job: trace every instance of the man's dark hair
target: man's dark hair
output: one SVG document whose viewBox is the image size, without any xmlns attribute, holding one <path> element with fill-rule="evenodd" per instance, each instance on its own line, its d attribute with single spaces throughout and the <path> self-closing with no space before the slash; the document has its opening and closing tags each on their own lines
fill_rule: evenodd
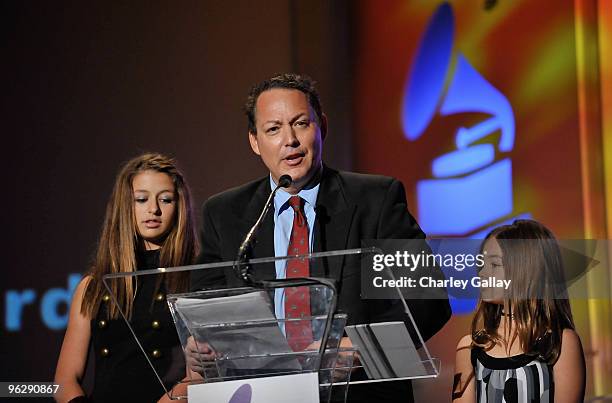
<svg viewBox="0 0 612 403">
<path fill-rule="evenodd" d="M 305 94 L 318 119 L 318 123 L 321 124 L 322 118 L 322 109 L 318 93 L 315 87 L 315 82 L 309 76 L 290 73 L 285 73 L 271 78 L 255 85 L 251 88 L 244 107 L 248 120 L 248 131 L 252 133 L 257 133 L 255 118 L 255 108 L 258 97 L 264 92 L 268 90 L 277 88 L 284 89 L 293 89 L 298 90 Z"/>
</svg>

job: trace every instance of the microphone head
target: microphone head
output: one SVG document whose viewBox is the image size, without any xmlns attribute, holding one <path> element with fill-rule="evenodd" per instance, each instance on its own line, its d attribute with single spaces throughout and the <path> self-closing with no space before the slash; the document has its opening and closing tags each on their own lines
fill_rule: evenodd
<svg viewBox="0 0 612 403">
<path fill-rule="evenodd" d="M 282 175 L 279 179 L 278 185 L 283 188 L 286 188 L 290 186 L 292 182 L 292 179 L 290 175 L 284 174 L 286 175 Z"/>
</svg>

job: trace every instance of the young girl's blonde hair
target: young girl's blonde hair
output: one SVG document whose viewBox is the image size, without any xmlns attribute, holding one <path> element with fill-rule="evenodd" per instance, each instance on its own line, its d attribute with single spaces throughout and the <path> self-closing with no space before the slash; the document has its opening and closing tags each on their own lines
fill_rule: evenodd
<svg viewBox="0 0 612 403">
<path fill-rule="evenodd" d="M 134 209 L 133 179 L 137 174 L 147 171 L 166 173 L 173 181 L 177 206 L 173 224 L 164 241 L 160 253 L 160 267 L 171 267 L 192 264 L 197 251 L 196 234 L 192 211 L 190 192 L 183 176 L 177 168 L 174 160 L 159 153 L 148 153 L 129 160 L 117 175 L 112 193 L 107 205 L 105 216 L 94 262 L 90 271 L 91 280 L 88 284 L 81 307 L 81 313 L 90 317 L 95 317 L 102 299 L 107 292 L 102 281 L 102 276 L 109 273 L 135 272 L 136 268 L 136 252 L 145 247 L 137 231 Z M 134 286 L 132 277 L 110 280 L 111 289 L 117 299 L 119 305 L 109 304 L 109 318 L 114 319 L 119 318 L 119 306 L 125 314 L 130 315 L 133 303 Z M 186 291 L 188 287 L 188 271 L 165 276 L 164 280 L 168 292 Z"/>
</svg>

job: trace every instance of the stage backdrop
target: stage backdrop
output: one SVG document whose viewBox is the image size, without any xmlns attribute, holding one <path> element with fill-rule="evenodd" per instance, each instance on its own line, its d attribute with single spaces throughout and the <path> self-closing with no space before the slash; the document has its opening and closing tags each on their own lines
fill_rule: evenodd
<svg viewBox="0 0 612 403">
<path fill-rule="evenodd" d="M 210 195 L 265 175 L 267 171 L 250 149 L 242 107 L 251 84 L 286 71 L 307 72 L 317 80 L 331 127 L 324 156 L 330 165 L 343 169 L 350 168 L 350 76 L 348 72 L 348 16 L 345 2 L 267 0 L 259 1 L 235 1 L 131 2 L 4 2 L 0 5 L 2 60 L 2 121 L 4 189 L 12 197 L 4 200 L 3 222 L 7 223 L 0 286 L 0 381 L 52 381 L 64 331 L 72 290 L 90 263 L 114 179 L 121 163 L 144 151 L 159 151 L 176 157 L 193 190 L 198 214 L 202 202 Z"/>
<path fill-rule="evenodd" d="M 601 124 L 596 1 L 426 1 L 384 1 L 360 1 L 356 20 L 355 105 L 355 166 L 356 170 L 397 176 L 406 185 L 411 209 L 427 234 L 432 237 L 482 237 L 491 227 L 523 217 L 531 217 L 544 223 L 561 238 L 606 238 L 605 191 Z M 589 396 L 611 392 L 610 301 L 573 300 L 573 307 L 588 359 Z M 428 402 L 449 399 L 456 342 L 468 332 L 475 301 L 452 300 L 454 318 L 433 341 L 434 351 L 443 358 L 443 376 L 436 381 L 440 387 L 434 390 L 426 381 L 418 383 L 422 393 L 427 390 Z M 608 272 L 601 281 L 611 283 Z"/>
<path fill-rule="evenodd" d="M 605 0 L 593 1 L 417 1 L 232 0 L 227 2 L 183 1 L 179 4 L 140 2 L 4 2 L 0 5 L 3 91 L 2 101 L 6 191 L 11 197 L 2 204 L 8 228 L 0 289 L 0 381 L 51 381 L 64 330 L 71 289 L 89 264 L 115 173 L 122 162 L 143 151 L 160 151 L 177 157 L 190 182 L 198 205 L 212 194 L 266 173 L 249 149 L 241 107 L 250 84 L 283 71 L 305 72 L 317 79 L 330 124 L 324 159 L 335 167 L 396 176 L 406 184 L 411 209 L 431 236 L 473 236 L 502 221 L 527 214 L 542 221 L 563 237 L 607 237 L 602 196 L 601 120 L 598 108 L 599 63 L 591 54 L 601 45 L 606 87 L 602 99 L 610 105 L 610 7 Z M 573 304 L 589 357 L 590 394 L 610 392 L 609 363 L 600 357 L 610 357 L 610 315 L 593 303 Z M 468 330 L 470 305 L 454 301 L 455 317 L 431 343 L 437 355 L 443 359 L 443 375 L 439 380 L 416 381 L 417 401 L 449 401 L 455 341 Z M 456 210 L 480 202 L 482 216 L 466 208 L 441 220 L 446 212 L 436 203 L 439 198 Z M 477 178 L 490 185 L 468 192 L 474 184 L 464 178 Z M 604 13 L 606 24 L 597 25 L 596 4 Z M 604 123 L 609 134 L 611 114 L 608 107 Z M 600 39 L 592 34 L 599 27 Z"/>
</svg>

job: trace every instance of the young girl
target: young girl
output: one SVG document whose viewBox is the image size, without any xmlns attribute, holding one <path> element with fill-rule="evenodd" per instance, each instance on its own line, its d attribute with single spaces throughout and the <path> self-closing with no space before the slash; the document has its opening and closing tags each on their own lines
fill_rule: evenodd
<svg viewBox="0 0 612 403">
<path fill-rule="evenodd" d="M 575 331 L 570 307 L 564 288 L 563 267 L 559 247 L 553 234 L 540 223 L 530 220 L 517 220 L 513 224 L 496 228 L 486 238 L 483 245 L 485 264 L 479 274 L 483 278 L 510 279 L 510 291 L 495 289 L 482 290 L 476 313 L 472 322 L 472 333 L 462 338 L 457 347 L 453 394 L 453 402 L 583 402 L 585 386 L 585 361 L 579 337 Z"/>
<path fill-rule="evenodd" d="M 177 365 L 173 357 L 181 357 L 180 344 L 165 299 L 165 292 L 180 292 L 188 290 L 188 272 L 167 275 L 163 278 L 151 275 L 121 278 L 110 283 L 119 306 L 113 303 L 102 281 L 104 274 L 130 272 L 142 269 L 179 266 L 191 264 L 196 253 L 196 239 L 188 187 L 173 160 L 160 154 L 145 154 L 128 161 L 118 174 L 107 208 L 95 260 L 89 274 L 81 281 L 74 295 L 70 311 L 69 322 L 57 365 L 55 380 L 61 386 L 55 400 L 59 402 L 154 401 L 167 396 L 120 314 L 120 310 L 127 315 L 150 359 L 168 387 L 185 375 L 185 366 Z M 93 347 L 95 372 L 93 394 L 87 399 L 80 383 L 86 364 L 90 343 Z"/>
</svg>

